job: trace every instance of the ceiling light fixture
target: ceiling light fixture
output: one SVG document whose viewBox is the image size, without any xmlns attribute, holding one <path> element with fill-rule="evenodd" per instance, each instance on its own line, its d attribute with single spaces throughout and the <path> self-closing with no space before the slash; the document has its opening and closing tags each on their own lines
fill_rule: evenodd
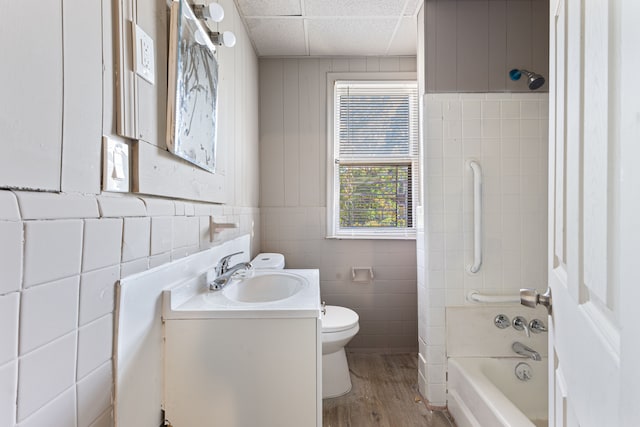
<svg viewBox="0 0 640 427">
<path fill-rule="evenodd" d="M 219 32 L 208 32 L 209 36 L 214 44 L 219 46 L 232 47 L 236 44 L 236 37 L 234 33 L 230 31 L 225 31 L 221 33 Z"/>
<path fill-rule="evenodd" d="M 207 5 L 201 4 L 196 4 L 192 5 L 193 12 L 198 19 L 207 20 L 211 20 L 217 23 L 221 22 L 224 18 L 224 10 L 220 4 L 213 2 Z"/>
<path fill-rule="evenodd" d="M 208 23 L 213 22 L 218 23 L 222 21 L 224 17 L 224 9 L 219 3 L 213 2 L 208 4 L 193 4 L 191 7 L 196 18 L 203 24 L 204 28 L 209 29 Z M 217 32 L 219 31 L 209 31 L 207 33 L 213 44 L 218 46 L 233 47 L 236 43 L 236 35 L 231 31 Z"/>
</svg>

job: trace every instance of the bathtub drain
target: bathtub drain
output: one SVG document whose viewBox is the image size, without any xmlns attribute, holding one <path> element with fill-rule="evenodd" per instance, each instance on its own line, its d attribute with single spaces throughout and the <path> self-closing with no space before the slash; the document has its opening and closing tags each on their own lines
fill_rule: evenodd
<svg viewBox="0 0 640 427">
<path fill-rule="evenodd" d="M 523 362 L 516 364 L 515 370 L 515 374 L 518 379 L 522 381 L 529 381 L 532 377 L 532 373 L 530 365 L 524 362 Z"/>
</svg>

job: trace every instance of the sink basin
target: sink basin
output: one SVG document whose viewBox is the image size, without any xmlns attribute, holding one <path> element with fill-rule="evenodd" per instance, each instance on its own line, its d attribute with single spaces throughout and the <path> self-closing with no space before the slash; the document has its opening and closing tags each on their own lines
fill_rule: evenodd
<svg viewBox="0 0 640 427">
<path fill-rule="evenodd" d="M 319 318 L 320 312 L 319 272 L 315 269 L 291 269 L 287 270 L 256 270 L 239 272 L 238 276 L 246 275 L 246 277 L 235 277 L 220 291 L 210 291 L 206 285 L 206 274 L 203 273 L 171 288 L 164 291 L 163 306 L 163 319 L 170 319 L 259 318 Z"/>
<path fill-rule="evenodd" d="M 270 302 L 282 300 L 290 297 L 302 290 L 306 282 L 304 277 L 288 273 L 280 272 L 275 273 L 267 273 L 257 275 L 229 283 L 222 291 L 225 297 L 233 301 L 249 303 Z"/>
</svg>

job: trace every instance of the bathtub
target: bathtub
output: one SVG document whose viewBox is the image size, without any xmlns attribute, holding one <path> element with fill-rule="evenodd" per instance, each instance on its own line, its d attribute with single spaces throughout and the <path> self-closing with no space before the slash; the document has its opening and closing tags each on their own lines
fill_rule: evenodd
<svg viewBox="0 0 640 427">
<path fill-rule="evenodd" d="M 547 397 L 547 357 L 540 361 L 518 358 L 491 358 L 470 357 L 466 358 L 448 358 L 448 408 L 458 427 L 491 427 L 495 426 L 516 427 L 537 427 L 548 426 L 547 415 L 548 402 Z M 531 369 L 531 380 L 521 381 L 515 376 L 515 366 L 522 362 L 527 363 Z"/>
</svg>

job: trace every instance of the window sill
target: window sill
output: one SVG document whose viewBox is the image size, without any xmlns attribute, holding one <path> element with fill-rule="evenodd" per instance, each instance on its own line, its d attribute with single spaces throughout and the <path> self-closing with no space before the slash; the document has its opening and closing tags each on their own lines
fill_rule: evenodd
<svg viewBox="0 0 640 427">
<path fill-rule="evenodd" d="M 325 237 L 326 239 L 341 240 L 416 240 L 416 236 L 415 233 L 412 234 L 396 235 L 374 234 L 361 234 L 355 235 L 351 234 L 345 235 L 328 235 Z"/>
</svg>

